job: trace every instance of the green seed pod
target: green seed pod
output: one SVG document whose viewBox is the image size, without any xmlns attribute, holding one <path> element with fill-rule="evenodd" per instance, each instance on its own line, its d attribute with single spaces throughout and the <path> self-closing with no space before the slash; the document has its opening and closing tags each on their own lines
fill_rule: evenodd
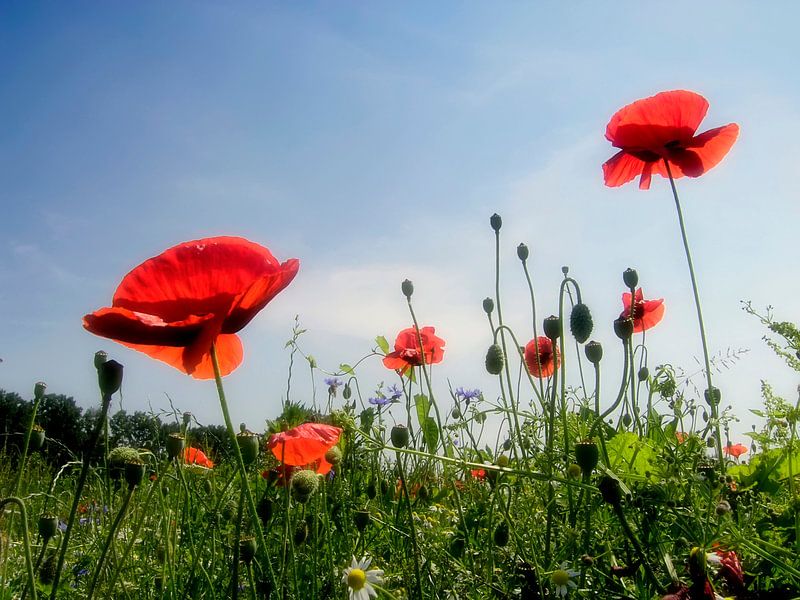
<svg viewBox="0 0 800 600">
<path fill-rule="evenodd" d="M 36 451 L 40 450 L 43 446 L 45 441 L 45 431 L 42 427 L 37 424 L 35 424 L 32 429 L 30 434 L 29 443 L 29 449 L 32 451 Z"/>
<path fill-rule="evenodd" d="M 491 374 L 498 375 L 502 372 L 505 362 L 505 358 L 501 347 L 497 344 L 492 344 L 487 351 L 485 362 L 486 370 Z"/>
<path fill-rule="evenodd" d="M 145 464 L 138 458 L 134 460 L 126 461 L 125 466 L 125 478 L 130 490 L 140 485 L 144 477 L 145 469 Z"/>
<path fill-rule="evenodd" d="M 247 565 L 251 564 L 255 556 L 257 548 L 257 544 L 255 538 L 251 537 L 240 538 L 239 545 L 240 560 Z"/>
<path fill-rule="evenodd" d="M 482 303 L 483 309 L 487 315 L 491 315 L 494 310 L 494 301 L 491 297 L 486 297 Z"/>
<path fill-rule="evenodd" d="M 398 448 L 402 448 L 406 447 L 409 441 L 409 433 L 407 427 L 401 424 L 393 426 L 390 433 L 390 438 L 393 445 Z"/>
<path fill-rule="evenodd" d="M 324 456 L 325 460 L 332 465 L 336 466 L 341 462 L 342 458 L 342 451 L 338 446 L 334 446 L 327 451 Z"/>
<path fill-rule="evenodd" d="M 601 343 L 594 341 L 592 341 L 585 345 L 584 351 L 587 358 L 591 363 L 597 365 L 601 361 L 603 354 L 603 349 Z"/>
<path fill-rule="evenodd" d="M 257 434 L 247 431 L 243 431 L 236 435 L 236 439 L 245 465 L 250 465 L 255 461 L 259 453 L 259 437 Z"/>
<path fill-rule="evenodd" d="M 704 396 L 706 403 L 710 406 L 719 405 L 721 398 L 721 393 L 719 388 L 713 387 L 704 391 Z"/>
<path fill-rule="evenodd" d="M 529 255 L 529 249 L 524 243 L 520 243 L 517 248 L 517 254 L 519 259 L 524 262 L 528 259 Z"/>
<path fill-rule="evenodd" d="M 570 331 L 578 343 L 584 343 L 588 339 L 592 332 L 593 328 L 593 321 L 588 306 L 582 303 L 578 303 L 573 306 L 570 316 Z"/>
<path fill-rule="evenodd" d="M 490 217 L 490 226 L 495 232 L 499 232 L 502 226 L 502 220 L 500 216 L 496 213 Z"/>
<path fill-rule="evenodd" d="M 126 468 L 126 463 L 130 461 L 138 461 L 140 458 L 138 450 L 130 447 L 121 446 L 111 450 L 107 456 L 107 460 L 109 476 L 112 480 L 119 480 L 123 475 Z"/>
<path fill-rule="evenodd" d="M 649 377 L 649 371 L 647 367 L 641 367 L 638 372 L 637 376 L 639 381 L 642 382 L 646 381 Z"/>
<path fill-rule="evenodd" d="M 309 533 L 308 524 L 304 521 L 300 521 L 297 525 L 294 532 L 293 536 L 293 540 L 296 546 L 304 544 L 308 537 Z"/>
<path fill-rule="evenodd" d="M 372 519 L 368 510 L 356 510 L 353 516 L 355 525 L 359 532 L 363 532 L 370 523 Z"/>
<path fill-rule="evenodd" d="M 114 360 L 107 360 L 98 367 L 98 382 L 101 393 L 104 397 L 113 395 L 120 389 L 123 378 L 123 365 Z"/>
<path fill-rule="evenodd" d="M 716 478 L 716 474 L 715 469 L 713 464 L 709 462 L 705 462 L 698 465 L 697 472 L 705 477 L 707 481 L 712 481 Z"/>
<path fill-rule="evenodd" d="M 599 483 L 598 488 L 604 501 L 609 504 L 616 506 L 620 505 L 622 500 L 622 493 L 619 481 L 615 478 L 607 475 L 601 478 Z"/>
<path fill-rule="evenodd" d="M 414 285 L 410 280 L 406 279 L 401 284 L 401 289 L 403 294 L 406 298 L 410 299 L 414 292 Z"/>
<path fill-rule="evenodd" d="M 626 286 L 630 289 L 635 289 L 638 284 L 638 275 L 637 271 L 631 268 L 627 268 L 623 273 L 623 281 Z"/>
<path fill-rule="evenodd" d="M 166 443 L 166 448 L 169 459 L 174 459 L 180 456 L 184 447 L 184 436 L 179 433 L 170 433 L 167 438 Z"/>
<path fill-rule="evenodd" d="M 567 474 L 570 478 L 575 479 L 579 478 L 582 473 L 582 469 L 579 465 L 575 463 L 571 463 L 567 468 Z"/>
<path fill-rule="evenodd" d="M 49 540 L 54 537 L 58 529 L 58 518 L 55 516 L 45 514 L 40 517 L 38 521 L 38 532 L 44 543 L 46 545 Z"/>
<path fill-rule="evenodd" d="M 342 395 L 343 399 L 348 400 L 351 398 L 352 392 L 351 388 L 349 383 L 346 383 L 343 388 Z"/>
<path fill-rule="evenodd" d="M 94 365 L 96 369 L 99 369 L 102 364 L 108 360 L 108 356 L 106 352 L 102 351 L 97 351 L 94 356 Z"/>
<path fill-rule="evenodd" d="M 597 444 L 591 440 L 585 440 L 575 444 L 575 456 L 576 462 L 579 466 L 584 476 L 589 477 L 599 462 L 599 450 Z"/>
<path fill-rule="evenodd" d="M 301 470 L 294 473 L 291 480 L 291 488 L 292 494 L 295 500 L 300 503 L 306 503 L 317 490 L 319 485 L 319 479 L 316 472 L 309 470 Z"/>
<path fill-rule="evenodd" d="M 627 317 L 625 318 L 620 317 L 614 321 L 613 327 L 615 333 L 620 340 L 627 341 L 632 336 L 634 327 L 633 319 Z"/>
<path fill-rule="evenodd" d="M 504 547 L 508 544 L 509 538 L 509 527 L 507 522 L 503 521 L 498 524 L 494 531 L 493 535 L 493 539 L 495 546 L 500 547 Z"/>
<path fill-rule="evenodd" d="M 41 400 L 45 393 L 47 387 L 46 383 L 40 381 L 35 384 L 34 389 L 34 398 L 37 400 Z"/>
<path fill-rule="evenodd" d="M 257 514 L 265 527 L 271 519 L 273 515 L 273 503 L 272 499 L 265 495 L 260 499 L 260 500 L 257 506 Z"/>
<path fill-rule="evenodd" d="M 546 337 L 553 341 L 560 337 L 561 322 L 559 318 L 555 315 L 551 315 L 544 319 L 543 326 L 544 332 Z"/>
</svg>

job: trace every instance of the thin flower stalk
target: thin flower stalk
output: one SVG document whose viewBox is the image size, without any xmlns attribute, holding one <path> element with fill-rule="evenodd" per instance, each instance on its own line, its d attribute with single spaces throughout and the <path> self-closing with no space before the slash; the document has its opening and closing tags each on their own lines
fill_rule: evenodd
<svg viewBox="0 0 800 600">
<path fill-rule="evenodd" d="M 2 514 L 7 504 L 15 504 L 20 510 L 22 526 L 23 546 L 25 554 L 25 558 L 27 574 L 27 587 L 31 592 L 32 599 L 37 600 L 36 583 L 34 572 L 27 521 L 27 514 L 24 502 L 20 498 L 14 497 L 8 497 L 0 500 L 0 514 Z"/>
</svg>

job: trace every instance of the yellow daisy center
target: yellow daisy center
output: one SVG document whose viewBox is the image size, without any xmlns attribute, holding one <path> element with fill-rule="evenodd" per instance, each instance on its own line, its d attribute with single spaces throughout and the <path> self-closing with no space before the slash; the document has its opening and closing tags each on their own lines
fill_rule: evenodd
<svg viewBox="0 0 800 600">
<path fill-rule="evenodd" d="M 357 568 L 352 568 L 347 577 L 347 582 L 349 587 L 356 591 L 357 591 L 363 588 L 366 582 L 366 575 L 364 570 Z"/>
<path fill-rule="evenodd" d="M 564 570 L 560 569 L 554 571 L 551 576 L 552 583 L 558 586 L 562 586 L 567 585 L 570 579 L 570 575 Z"/>
</svg>

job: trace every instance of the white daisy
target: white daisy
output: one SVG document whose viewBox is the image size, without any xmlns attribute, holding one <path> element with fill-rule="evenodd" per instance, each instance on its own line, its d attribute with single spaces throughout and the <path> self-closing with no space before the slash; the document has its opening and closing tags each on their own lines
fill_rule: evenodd
<svg viewBox="0 0 800 600">
<path fill-rule="evenodd" d="M 344 569 L 342 582 L 347 584 L 350 589 L 349 594 L 350 600 L 366 600 L 377 597 L 377 593 L 371 584 L 381 585 L 383 582 L 383 577 L 384 571 L 379 569 L 368 570 L 372 559 L 365 556 L 359 561 L 353 556 L 350 567 Z"/>
<path fill-rule="evenodd" d="M 556 597 L 566 597 L 570 589 L 577 589 L 577 584 L 571 579 L 578 576 L 578 572 L 572 569 L 567 569 L 567 562 L 560 564 L 560 568 L 552 572 L 550 579 L 554 587 L 554 593 Z"/>
</svg>

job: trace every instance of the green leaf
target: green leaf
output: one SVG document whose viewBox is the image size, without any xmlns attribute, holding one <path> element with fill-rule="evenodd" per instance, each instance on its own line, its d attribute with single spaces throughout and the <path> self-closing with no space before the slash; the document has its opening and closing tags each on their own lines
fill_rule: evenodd
<svg viewBox="0 0 800 600">
<path fill-rule="evenodd" d="M 647 473 L 650 473 L 651 478 L 655 476 L 652 464 L 656 457 L 655 452 L 646 440 L 641 439 L 635 434 L 631 432 L 620 432 L 606 444 L 612 471 L 618 472 L 626 470 L 631 473 L 643 476 Z"/>
<path fill-rule="evenodd" d="M 374 421 L 375 411 L 373 407 L 369 407 L 362 411 L 360 415 L 361 430 L 368 433 L 370 430 Z"/>
<path fill-rule="evenodd" d="M 430 403 L 428 399 L 425 395 L 421 394 L 416 394 L 414 398 L 418 420 L 419 424 L 421 428 L 423 427 L 425 422 L 429 415 L 430 411 Z"/>
<path fill-rule="evenodd" d="M 354 374 L 354 370 L 352 366 L 344 363 L 343 363 L 339 365 L 339 370 L 344 374 L 348 374 L 352 375 Z"/>
<path fill-rule="evenodd" d="M 431 454 L 435 454 L 438 448 L 439 430 L 435 420 L 429 416 L 422 425 L 423 434 L 423 438 Z"/>
<path fill-rule="evenodd" d="M 376 336 L 375 341 L 384 354 L 388 354 L 390 351 L 390 347 L 388 342 L 384 336 Z"/>
</svg>

